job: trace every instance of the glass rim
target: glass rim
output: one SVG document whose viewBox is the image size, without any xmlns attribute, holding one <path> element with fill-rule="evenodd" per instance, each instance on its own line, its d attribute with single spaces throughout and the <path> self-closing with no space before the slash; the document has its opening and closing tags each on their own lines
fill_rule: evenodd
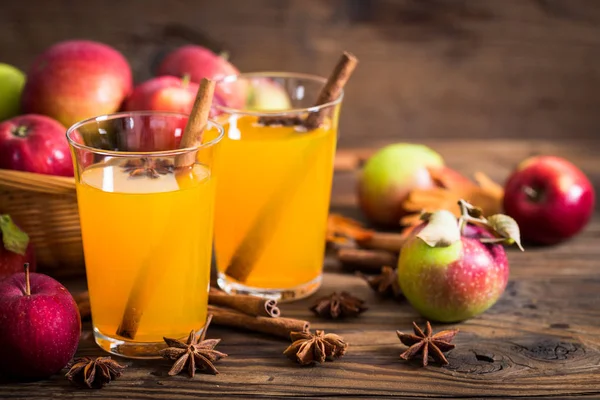
<svg viewBox="0 0 600 400">
<path fill-rule="evenodd" d="M 101 149 L 91 146 L 75 142 L 71 137 L 71 134 L 81 127 L 94 122 L 99 122 L 124 118 L 130 116 L 168 116 L 189 118 L 189 114 L 177 112 L 165 111 L 126 111 L 100 115 L 85 119 L 74 124 L 66 130 L 66 135 L 69 145 L 79 150 L 85 150 L 100 155 L 120 157 L 140 157 L 175 156 L 185 154 L 215 145 L 224 137 L 225 130 L 222 125 L 215 121 L 210 119 L 208 121 L 208 126 L 217 128 L 219 135 L 215 138 L 205 143 L 201 143 L 197 145 L 179 149 L 138 152 Z"/>
<path fill-rule="evenodd" d="M 344 90 L 342 89 L 338 97 L 332 101 L 313 106 L 300 108 L 293 108 L 282 110 L 271 110 L 257 111 L 219 105 L 213 105 L 214 108 L 220 111 L 231 114 L 258 116 L 284 116 L 294 114 L 300 114 L 309 112 L 317 112 L 323 109 L 335 106 L 342 102 L 344 95 Z M 215 80 L 215 85 L 222 83 L 228 83 L 243 79 L 262 78 L 293 78 L 302 79 L 308 81 L 318 82 L 324 85 L 327 81 L 327 78 L 317 75 L 305 73 L 269 71 L 259 71 L 255 72 L 247 72 L 225 76 L 219 79 Z"/>
</svg>

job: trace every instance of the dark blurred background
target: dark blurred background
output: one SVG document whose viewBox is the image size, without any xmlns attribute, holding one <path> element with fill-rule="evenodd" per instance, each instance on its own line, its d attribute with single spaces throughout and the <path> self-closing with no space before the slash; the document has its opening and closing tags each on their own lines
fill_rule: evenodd
<svg viewBox="0 0 600 400">
<path fill-rule="evenodd" d="M 376 142 L 441 138 L 520 138 L 541 139 L 598 138 L 600 128 L 600 0 L 206 0 L 142 0 L 138 1 L 70 0 L 14 0 L 0 5 L 0 59 L 27 70 L 34 57 L 51 44 L 65 39 L 84 38 L 104 42 L 121 50 L 131 63 L 136 82 L 148 78 L 156 61 L 166 51 L 186 43 L 195 43 L 229 53 L 231 61 L 242 71 L 278 70 L 328 74 L 342 50 L 353 51 L 361 62 L 349 85 L 343 110 L 341 147 L 364 145 L 367 137 Z"/>
</svg>

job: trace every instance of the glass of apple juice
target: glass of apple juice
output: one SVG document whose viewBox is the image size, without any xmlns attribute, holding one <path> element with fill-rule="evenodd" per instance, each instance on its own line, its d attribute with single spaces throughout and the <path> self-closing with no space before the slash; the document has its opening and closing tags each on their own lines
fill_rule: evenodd
<svg viewBox="0 0 600 400">
<path fill-rule="evenodd" d="M 344 92 L 324 103 L 315 103 L 327 80 L 317 76 L 295 73 L 264 72 L 227 77 L 217 82 L 216 90 L 224 96 L 213 104 L 214 119 L 224 126 L 225 134 L 221 149 L 221 155 L 215 166 L 220 178 L 217 188 L 217 202 L 215 218 L 215 248 L 219 286 L 227 292 L 248 294 L 285 301 L 295 300 L 308 296 L 317 290 L 321 284 L 325 247 L 326 225 L 328 213 L 338 130 L 338 121 Z"/>
<path fill-rule="evenodd" d="M 215 188 L 214 164 L 223 133 L 222 126 L 209 121 L 204 131 L 201 143 L 193 147 L 180 149 L 179 145 L 188 117 L 183 114 L 163 112 L 132 112 L 100 116 L 77 123 L 67 131 L 75 166 L 75 178 L 94 334 L 97 345 L 111 353 L 132 358 L 157 358 L 159 350 L 165 347 L 163 337 L 186 338 L 191 330 L 202 331 L 206 321 L 212 247 Z"/>
</svg>

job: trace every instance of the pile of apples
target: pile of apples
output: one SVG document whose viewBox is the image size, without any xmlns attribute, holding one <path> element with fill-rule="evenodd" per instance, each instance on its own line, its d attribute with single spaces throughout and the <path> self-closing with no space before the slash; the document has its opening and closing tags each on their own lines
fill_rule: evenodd
<svg viewBox="0 0 600 400">
<path fill-rule="evenodd" d="M 465 229 L 459 230 L 459 220 L 451 213 L 445 211 L 445 224 L 435 224 L 435 234 L 444 239 L 433 245 L 419 235 L 431 222 L 423 222 L 412 230 L 400 253 L 397 269 L 398 282 L 405 296 L 414 308 L 428 319 L 446 322 L 457 322 L 480 314 L 495 304 L 506 288 L 509 275 L 509 262 L 501 241 L 503 230 L 511 230 L 512 236 L 522 240 L 527 245 L 547 246 L 559 244 L 581 232 L 591 218 L 595 204 L 595 193 L 591 182 L 581 170 L 564 158 L 548 155 L 528 157 L 517 165 L 506 179 L 501 207 L 506 216 L 502 216 L 503 226 L 489 229 L 476 224 L 466 224 Z M 360 207 L 372 225 L 383 227 L 398 226 L 400 218 L 409 211 L 403 209 L 403 202 L 413 188 L 428 189 L 437 186 L 428 171 L 428 167 L 444 167 L 444 159 L 432 149 L 421 145 L 398 143 L 382 148 L 367 160 L 361 172 L 357 189 Z"/>
<path fill-rule="evenodd" d="M 187 113 L 191 111 L 199 82 L 204 78 L 216 80 L 226 76 L 239 74 L 239 70 L 226 59 L 201 46 L 191 45 L 182 46 L 167 54 L 157 68 L 155 77 L 135 86 L 130 65 L 123 55 L 115 49 L 103 43 L 84 40 L 72 40 L 56 43 L 37 56 L 27 74 L 8 64 L 0 64 L 0 168 L 62 176 L 73 176 L 73 166 L 65 133 L 67 128 L 84 119 L 120 111 L 169 111 Z M 216 88 L 215 100 L 221 104 L 238 105 L 244 102 L 246 93 Z"/>
</svg>

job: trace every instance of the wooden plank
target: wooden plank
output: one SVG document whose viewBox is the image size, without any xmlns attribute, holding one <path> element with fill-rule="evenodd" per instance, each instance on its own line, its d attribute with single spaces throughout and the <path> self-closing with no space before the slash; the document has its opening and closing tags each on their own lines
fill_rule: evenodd
<svg viewBox="0 0 600 400">
<path fill-rule="evenodd" d="M 402 140 L 420 140 L 424 138 L 544 138 L 597 137 L 600 131 L 597 107 L 600 100 L 600 27 L 600 2 L 593 0 L 340 0 L 335 2 L 314 0 L 234 0 L 212 1 L 183 0 L 166 4 L 160 0 L 117 2 L 108 7 L 103 0 L 91 0 L 86 2 L 29 0 L 4 3 L 0 15 L 0 53 L 3 60 L 27 69 L 37 53 L 56 41 L 73 38 L 90 38 L 108 43 L 123 51 L 131 63 L 138 81 L 149 78 L 152 64 L 166 51 L 178 45 L 191 42 L 229 51 L 234 62 L 244 71 L 271 69 L 327 74 L 341 51 L 346 48 L 357 54 L 361 62 L 348 87 L 342 115 L 341 147 L 362 146 L 367 139 Z"/>
<path fill-rule="evenodd" d="M 434 330 L 456 327 L 461 330 L 455 341 L 458 347 L 448 354 L 450 365 L 443 368 L 433 365 L 424 368 L 400 360 L 398 356 L 405 348 L 396 337 L 395 330 L 409 331 L 411 321 L 424 322 L 406 302 L 380 299 L 356 276 L 328 267 L 319 296 L 343 289 L 365 299 L 370 309 L 357 318 L 343 321 L 322 320 L 307 310 L 315 297 L 281 305 L 283 316 L 308 319 L 314 328 L 340 334 L 350 345 L 348 353 L 341 359 L 314 367 L 300 367 L 283 356 L 288 341 L 216 326 L 211 327 L 208 337 L 223 339 L 218 349 L 230 355 L 217 364 L 220 374 L 215 376 L 198 374 L 193 380 L 183 376 L 171 377 L 167 375 L 169 364 L 161 360 L 144 361 L 119 360 L 129 366 L 122 377 L 99 391 L 75 390 L 61 374 L 39 382 L 22 383 L 0 382 L 0 398 L 21 398 L 44 399 L 51 397 L 118 399 L 126 398 L 145 399 L 208 397 L 230 398 L 332 397 L 362 398 L 371 397 L 400 397 L 423 398 L 452 396 L 456 398 L 525 397 L 564 398 L 568 396 L 600 396 L 600 303 L 598 270 L 600 226 L 600 215 L 596 214 L 592 222 L 581 235 L 560 245 L 549 247 L 527 247 L 524 253 L 508 250 L 511 269 L 509 286 L 499 302 L 481 316 L 456 324 L 434 324 Z M 437 149 L 464 174 L 476 167 L 501 178 L 517 162 L 533 151 L 543 151 L 569 157 L 589 173 L 598 189 L 600 180 L 600 167 L 596 157 L 597 141 L 550 142 L 503 140 L 480 142 L 436 141 Z M 360 216 L 355 204 L 347 201 L 353 194 L 356 172 L 337 173 L 332 203 L 334 210 Z M 103 354 L 94 343 L 89 323 L 85 326 L 78 355 L 98 356 Z M 364 156 L 372 153 L 373 149 L 355 149 L 352 153 Z M 81 287 L 81 281 L 67 282 L 70 288 Z"/>
</svg>

